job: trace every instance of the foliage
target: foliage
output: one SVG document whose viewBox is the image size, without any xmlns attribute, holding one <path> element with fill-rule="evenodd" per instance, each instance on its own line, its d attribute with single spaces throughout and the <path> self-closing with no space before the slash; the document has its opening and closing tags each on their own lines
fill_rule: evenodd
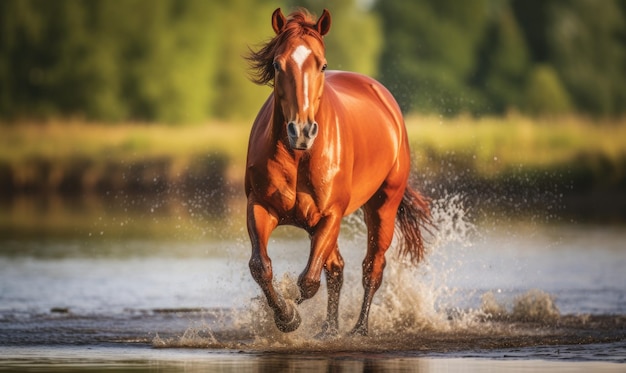
<svg viewBox="0 0 626 373">
<path fill-rule="evenodd" d="M 551 66 L 547 65 L 537 65 L 532 70 L 529 75 L 526 89 L 524 93 L 525 101 L 523 104 L 526 111 L 532 114 L 563 114 L 569 112 L 571 109 L 570 99 L 557 74 Z"/>
<path fill-rule="evenodd" d="M 596 115 L 623 115 L 626 110 L 626 29 L 626 2 L 622 0 L 593 1 L 589 0 L 546 1 L 542 0 L 513 0 L 512 8 L 520 22 L 531 50 L 534 63 L 551 65 L 571 98 L 576 110 Z"/>
<path fill-rule="evenodd" d="M 474 107 L 475 111 L 495 112 L 502 113 L 513 107 L 519 107 L 523 100 L 523 91 L 519 88 L 524 86 L 524 82 L 526 78 L 530 63 L 529 51 L 524 38 L 513 13 L 509 7 L 501 6 L 492 10 L 493 20 L 488 25 L 479 48 L 477 58 L 477 66 L 473 77 L 470 81 L 472 85 L 476 86 L 484 95 L 483 107 L 478 106 Z"/>
<path fill-rule="evenodd" d="M 475 0 L 462 2 L 429 0 L 413 1 L 388 0 L 378 2 L 376 8 L 381 16 L 384 27 L 385 44 L 381 60 L 380 78 L 395 92 L 404 110 L 434 111 L 448 115 L 453 115 L 463 111 L 478 113 L 503 113 L 512 108 L 523 110 L 529 109 L 535 114 L 547 114 L 563 110 L 563 102 L 572 100 L 569 109 L 600 116 L 620 116 L 626 111 L 626 6 L 624 0 L 608 0 L 599 2 L 591 0 Z M 550 107 L 546 104 L 529 108 L 528 102 L 537 99 L 523 96 L 532 91 L 525 88 L 537 84 L 537 71 L 546 76 L 545 71 L 554 71 L 558 76 L 550 76 L 552 87 L 563 87 L 562 99 L 553 101 L 558 107 Z"/>
<path fill-rule="evenodd" d="M 383 21 L 385 44 L 381 60 L 380 78 L 394 93 L 404 111 L 415 109 L 422 111 L 436 111 L 448 114 L 456 114 L 470 107 L 475 93 L 463 82 L 474 68 L 474 54 L 484 29 L 487 1 L 426 0 L 422 1 L 389 0 L 377 2 L 377 9 Z"/>
<path fill-rule="evenodd" d="M 242 0 L 219 2 L 200 0 L 126 0 L 122 2 L 103 0 L 1 0 L 0 5 L 0 120 L 41 119 L 75 117 L 103 121 L 155 121 L 171 123 L 196 123 L 211 118 L 250 120 L 270 92 L 247 81 L 247 66 L 242 56 L 271 37 L 270 14 L 279 5 L 287 13 L 301 5 L 319 14 L 324 7 L 330 9 L 334 21 L 326 42 L 330 68 L 357 71 L 380 78 L 393 92 L 405 112 L 439 113 L 449 116 L 467 112 L 475 114 L 504 114 L 512 109 L 535 115 L 571 112 L 597 116 L 623 117 L 626 107 L 626 0 L 319 0 L 261 2 Z"/>
<path fill-rule="evenodd" d="M 4 118 L 21 117 L 77 116 L 110 121 L 125 119 L 171 122 L 197 122 L 210 117 L 250 116 L 261 101 L 260 89 L 248 84 L 244 75 L 245 65 L 239 56 L 246 51 L 246 42 L 258 40 L 258 35 L 269 34 L 269 21 L 260 23 L 257 13 L 270 14 L 273 8 L 267 5 L 252 8 L 247 0 L 234 0 L 224 4 L 200 0 L 178 1 L 172 0 L 111 2 L 106 0 L 6 0 L 1 3 L 0 22 L 3 37 L 0 41 L 0 110 Z"/>
</svg>

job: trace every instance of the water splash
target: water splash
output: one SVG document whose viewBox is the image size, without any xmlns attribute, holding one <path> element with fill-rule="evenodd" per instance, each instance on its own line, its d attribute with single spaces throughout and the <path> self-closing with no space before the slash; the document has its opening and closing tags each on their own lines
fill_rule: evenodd
<svg viewBox="0 0 626 373">
<path fill-rule="evenodd" d="M 490 291 L 482 295 L 481 299 L 483 312 L 489 317 L 494 320 L 507 321 L 532 322 L 547 323 L 557 321 L 560 316 L 560 312 L 555 303 L 555 297 L 539 289 L 531 289 L 524 293 L 515 297 L 511 306 L 505 302 L 497 300 L 495 294 Z"/>
<path fill-rule="evenodd" d="M 550 295 L 537 290 L 519 296 L 510 303 L 500 301 L 489 291 L 482 296 L 482 304 L 474 308 L 462 307 L 469 295 L 448 284 L 451 276 L 463 266 L 465 256 L 470 254 L 479 233 L 477 227 L 471 222 L 462 195 L 451 195 L 432 202 L 432 215 L 437 227 L 427 239 L 428 245 L 427 259 L 417 267 L 398 257 L 392 247 L 389 253 L 383 283 L 374 300 L 370 314 L 370 338 L 348 337 L 349 331 L 357 319 L 363 294 L 359 269 L 346 267 L 344 286 L 340 301 L 340 336 L 335 339 L 321 341 L 314 338 L 326 316 L 326 290 L 323 285 L 315 297 L 297 306 L 302 318 L 302 326 L 295 332 L 284 334 L 275 327 L 272 312 L 263 296 L 254 297 L 247 308 L 234 311 L 229 321 L 220 326 L 205 324 L 190 327 L 181 337 L 167 339 L 157 338 L 152 343 L 158 347 L 246 348 L 256 350 L 336 350 L 395 348 L 416 343 L 414 338 L 437 335 L 448 338 L 465 334 L 478 335 L 511 332 L 511 327 L 502 328 L 501 321 L 533 321 L 548 322 L 558 319 L 559 313 Z M 343 237 L 339 247 L 347 247 L 347 257 L 351 256 L 350 249 L 362 253 L 365 246 L 365 227 L 358 214 L 344 220 Z M 276 288 L 289 303 L 299 296 L 296 275 L 286 274 L 275 281 Z M 238 331 L 241 340 L 234 341 L 220 330 Z"/>
<path fill-rule="evenodd" d="M 204 321 L 200 321 L 197 325 L 192 324 L 185 331 L 182 336 L 175 338 L 169 338 L 163 339 L 158 334 L 153 338 L 152 343 L 153 346 L 159 348 L 185 347 L 204 348 L 223 348 L 225 347 L 224 343 L 218 341 L 214 335 L 212 329 L 209 324 Z"/>
<path fill-rule="evenodd" d="M 371 325 L 373 329 L 392 330 L 415 332 L 427 330 L 447 331 L 469 323 L 471 311 L 456 312 L 458 316 L 451 319 L 448 311 L 456 299 L 456 289 L 447 285 L 449 276 L 463 265 L 463 254 L 473 245 L 476 228 L 469 218 L 461 195 L 450 195 L 438 200 L 433 201 L 431 211 L 436 228 L 427 239 L 428 245 L 426 260 L 417 267 L 413 266 L 406 260 L 388 260 L 384 282 L 377 296 L 382 301 L 373 305 Z"/>
</svg>

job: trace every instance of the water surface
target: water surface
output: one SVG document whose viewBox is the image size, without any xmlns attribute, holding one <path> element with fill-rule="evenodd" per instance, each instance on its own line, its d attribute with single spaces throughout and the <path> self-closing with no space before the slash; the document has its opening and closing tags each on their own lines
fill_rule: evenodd
<svg viewBox="0 0 626 373">
<path fill-rule="evenodd" d="M 346 335 L 356 319 L 361 300 L 360 265 L 364 252 L 363 228 L 355 217 L 348 219 L 339 244 L 346 263 L 346 278 L 340 304 L 341 336 L 332 340 L 314 339 L 325 316 L 325 289 L 299 307 L 304 325 L 292 334 L 278 333 L 247 267 L 249 245 L 245 235 L 223 238 L 202 236 L 196 239 L 110 239 L 82 234 L 67 238 L 3 238 L 0 244 L 0 370 L 36 370 L 40 371 L 97 370 L 106 366 L 113 371 L 128 370 L 199 371 L 208 369 L 230 371 L 264 371 L 278 369 L 350 370 L 399 369 L 423 372 L 462 368 L 472 371 L 494 370 L 589 371 L 623 371 L 626 355 L 626 231 L 620 227 L 512 222 L 469 224 L 453 203 L 439 211 L 440 230 L 431 240 L 431 251 L 426 262 L 415 268 L 402 263 L 390 252 L 384 281 L 371 310 L 371 337 L 357 338 Z M 309 246 L 304 235 L 288 231 L 276 234 L 270 245 L 277 285 L 288 298 L 296 295 L 295 280 L 305 264 Z"/>
</svg>

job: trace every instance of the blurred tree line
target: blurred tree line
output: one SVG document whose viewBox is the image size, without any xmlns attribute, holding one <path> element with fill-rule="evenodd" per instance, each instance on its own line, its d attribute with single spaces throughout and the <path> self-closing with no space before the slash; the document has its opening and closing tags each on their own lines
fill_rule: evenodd
<svg viewBox="0 0 626 373">
<path fill-rule="evenodd" d="M 0 119 L 11 120 L 27 118 L 74 117 L 105 121 L 139 120 L 178 123 L 199 122 L 207 118 L 248 119 L 254 115 L 271 90 L 249 83 L 243 55 L 271 37 L 270 14 L 279 5 L 286 12 L 301 5 L 318 14 L 325 6 L 333 15 L 333 27 L 326 39 L 329 68 L 358 71 L 379 78 L 394 93 L 405 111 L 435 112 L 450 115 L 466 112 L 477 114 L 500 114 L 512 109 L 535 115 L 576 112 L 597 116 L 621 116 L 626 110 L 626 0 L 328 0 L 278 1 L 232 0 L 221 2 L 201 0 L 0 0 Z"/>
<path fill-rule="evenodd" d="M 451 115 L 461 112 L 480 114 L 502 113 L 511 109 L 537 115 L 576 112 L 599 116 L 621 116 L 626 110 L 626 0 L 475 0 L 467 1 L 445 0 L 423 0 L 417 1 L 385 0 L 376 2 L 375 9 L 383 23 L 384 47 L 380 61 L 379 78 L 393 90 L 405 111 L 415 110 L 436 112 Z"/>
</svg>

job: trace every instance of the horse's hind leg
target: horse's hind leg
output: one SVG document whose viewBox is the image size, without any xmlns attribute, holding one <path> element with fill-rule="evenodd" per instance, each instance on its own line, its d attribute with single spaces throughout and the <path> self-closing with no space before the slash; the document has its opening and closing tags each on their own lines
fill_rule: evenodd
<svg viewBox="0 0 626 373">
<path fill-rule="evenodd" d="M 343 282 L 343 274 L 344 262 L 337 248 L 336 248 L 327 260 L 324 266 L 325 273 L 327 284 L 328 295 L 327 318 L 322 328 L 322 332 L 317 336 L 321 338 L 338 335 L 338 312 L 340 292 Z"/>
<path fill-rule="evenodd" d="M 282 297 L 276 292 L 272 284 L 273 275 L 271 261 L 267 252 L 267 245 L 271 232 L 277 227 L 277 219 L 273 216 L 262 206 L 256 203 L 251 197 L 248 202 L 247 217 L 247 221 L 248 231 L 252 245 L 252 254 L 249 263 L 249 265 L 252 276 L 259 285 L 264 293 L 270 307 L 273 310 L 275 322 L 279 330 L 286 332 L 290 332 L 296 330 L 300 324 L 300 317 L 296 309 L 293 305 L 286 303 Z"/>
<path fill-rule="evenodd" d="M 382 188 L 364 207 L 365 219 L 368 229 L 368 242 L 367 253 L 363 263 L 363 275 L 364 297 L 362 306 L 357 323 L 353 329 L 351 334 L 368 335 L 368 321 L 370 308 L 374 295 L 382 283 L 384 267 L 386 263 L 385 254 L 391 243 L 393 238 L 395 225 L 395 216 L 402 197 L 402 193 L 398 192 L 386 193 Z"/>
</svg>

